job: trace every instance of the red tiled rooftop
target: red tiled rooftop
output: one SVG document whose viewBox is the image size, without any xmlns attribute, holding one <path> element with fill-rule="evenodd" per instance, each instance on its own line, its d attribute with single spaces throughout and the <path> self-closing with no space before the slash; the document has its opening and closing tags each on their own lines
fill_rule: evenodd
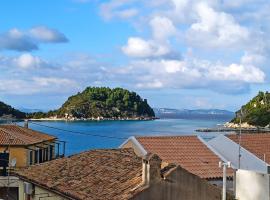
<svg viewBox="0 0 270 200">
<path fill-rule="evenodd" d="M 134 153 L 132 149 L 109 149 L 105 150 L 94 150 L 85 152 L 65 158 L 55 160 L 45 163 L 29 167 L 16 172 L 18 176 L 24 180 L 35 184 L 63 195 L 71 199 L 84 200 L 100 199 L 121 200 L 128 199 L 134 195 L 133 189 L 141 183 L 142 179 L 142 160 Z"/>
<path fill-rule="evenodd" d="M 254 154 L 259 158 L 263 160 L 265 156 L 265 160 L 269 165 L 270 163 L 270 134 L 268 133 L 260 133 L 256 134 L 254 133 L 252 134 L 242 134 L 241 137 L 241 146 L 245 148 L 247 150 Z M 234 134 L 235 135 L 228 135 L 226 136 L 235 142 L 238 143 L 238 136 Z"/>
<path fill-rule="evenodd" d="M 174 163 L 179 165 L 188 171 L 200 177 L 209 179 L 214 178 L 218 178 L 222 177 L 223 172 L 218 165 L 220 160 L 218 156 L 213 153 L 205 144 L 203 144 L 197 136 L 155 136 L 153 137 L 136 137 L 136 138 L 144 148 L 147 152 L 151 152 L 159 155 L 162 160 L 169 163 Z M 230 169 L 228 172 L 228 176 L 232 176 L 232 172 Z"/>
<path fill-rule="evenodd" d="M 0 145 L 29 145 L 34 144 L 41 143 L 45 141 L 48 141 L 56 139 L 56 137 L 43 133 L 26 128 L 18 126 L 19 125 L 0 125 Z"/>
</svg>

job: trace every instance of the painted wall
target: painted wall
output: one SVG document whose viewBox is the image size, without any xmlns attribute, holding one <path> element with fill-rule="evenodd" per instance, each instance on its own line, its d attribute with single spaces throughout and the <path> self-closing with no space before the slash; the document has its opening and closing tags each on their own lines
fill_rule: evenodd
<svg viewBox="0 0 270 200">
<path fill-rule="evenodd" d="M 269 174 L 264 174 L 251 171 L 243 170 L 238 170 L 236 173 L 236 198 L 239 200 L 268 200 L 270 199 L 269 182 Z"/>
<path fill-rule="evenodd" d="M 27 164 L 27 149 L 26 149 L 23 147 L 10 147 L 10 160 L 13 160 L 11 159 L 16 158 L 16 167 L 25 167 Z M 4 147 L 0 147 L 0 152 L 3 152 L 6 148 Z"/>
<path fill-rule="evenodd" d="M 62 197 L 57 194 L 50 192 L 49 191 L 37 186 L 35 186 L 34 189 L 34 194 L 30 196 L 30 200 L 47 200 L 45 199 L 52 200 L 67 200 L 67 199 Z M 20 180 L 19 185 L 19 200 L 29 200 L 28 197 L 24 192 L 24 182 Z"/>
<path fill-rule="evenodd" d="M 12 146 L 9 148 L 10 154 L 10 160 L 16 158 L 16 167 L 20 168 L 21 167 L 25 167 L 29 165 L 29 156 L 30 156 L 29 152 L 30 150 L 28 149 L 38 149 L 36 146 L 32 145 L 31 147 L 31 145 L 27 147 L 25 146 Z M 41 148 L 44 148 L 48 146 L 48 144 L 39 144 L 37 145 Z M 2 146 L 0 146 L 0 152 L 2 152 L 7 149 L 5 148 L 7 147 Z M 32 160 L 34 160 L 34 151 L 32 155 Z M 53 155 L 55 154 L 55 149 L 53 149 Z M 54 143 L 49 143 L 52 145 L 54 145 Z M 55 156 L 53 156 L 53 158 L 54 160 Z"/>
</svg>

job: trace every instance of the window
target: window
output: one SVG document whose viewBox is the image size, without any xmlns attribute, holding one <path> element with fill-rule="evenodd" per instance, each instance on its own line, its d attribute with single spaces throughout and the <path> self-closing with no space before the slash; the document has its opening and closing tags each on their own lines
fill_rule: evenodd
<svg viewBox="0 0 270 200">
<path fill-rule="evenodd" d="M 38 150 L 39 154 L 39 163 L 42 163 L 43 161 L 43 157 L 42 153 L 43 153 L 42 149 L 40 149 Z"/>
<path fill-rule="evenodd" d="M 29 165 L 32 165 L 33 163 L 33 151 L 31 149 L 29 152 Z"/>
<path fill-rule="evenodd" d="M 52 145 L 50 145 L 50 153 L 49 160 L 51 160 L 55 157 L 53 156 L 54 154 L 54 146 Z"/>
<path fill-rule="evenodd" d="M 38 163 L 38 150 L 35 150 L 35 157 L 34 158 L 35 164 Z"/>
</svg>

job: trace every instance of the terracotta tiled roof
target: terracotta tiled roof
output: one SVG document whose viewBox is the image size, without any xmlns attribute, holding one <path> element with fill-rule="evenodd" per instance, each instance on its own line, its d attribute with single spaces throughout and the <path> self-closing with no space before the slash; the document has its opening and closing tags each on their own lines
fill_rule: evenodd
<svg viewBox="0 0 270 200">
<path fill-rule="evenodd" d="M 26 128 L 21 127 L 16 125 L 0 125 L 0 145 L 27 145 L 39 143 L 46 141 L 57 139 L 53 136 L 52 136 L 36 131 Z"/>
<path fill-rule="evenodd" d="M 132 149 L 109 149 L 107 150 L 94 150 L 85 152 L 65 158 L 55 160 L 45 163 L 37 165 L 18 171 L 17 175 L 26 181 L 27 181 L 37 184 L 46 188 L 65 195 L 72 199 L 85 200 L 107 199 L 114 200 L 120 200 L 128 199 L 134 195 L 132 189 L 141 184 L 142 164 L 142 159 L 135 155 Z"/>
<path fill-rule="evenodd" d="M 156 136 L 152 137 L 136 137 L 136 138 L 144 148 L 147 152 L 151 152 L 159 155 L 162 160 L 169 163 L 175 163 L 179 165 L 191 173 L 203 178 L 211 179 L 212 178 L 218 178 L 222 177 L 222 171 L 219 167 L 218 164 L 220 160 L 208 147 L 199 140 L 197 136 Z M 232 176 L 232 172 L 230 169 L 228 172 L 228 176 Z"/>
<path fill-rule="evenodd" d="M 269 165 L 270 163 L 270 134 L 268 133 L 262 133 L 257 134 L 253 133 L 254 134 L 242 134 L 241 137 L 241 146 L 242 146 L 249 151 L 254 154 L 259 158 L 263 160 L 264 160 L 264 154 L 265 156 L 265 160 Z M 238 136 L 234 134 L 235 135 L 228 135 L 226 136 L 235 142 L 238 143 Z"/>
</svg>

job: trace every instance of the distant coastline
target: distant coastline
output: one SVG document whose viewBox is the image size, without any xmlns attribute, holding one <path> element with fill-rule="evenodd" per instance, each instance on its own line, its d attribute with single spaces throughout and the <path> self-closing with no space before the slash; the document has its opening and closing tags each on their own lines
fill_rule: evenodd
<svg viewBox="0 0 270 200">
<path fill-rule="evenodd" d="M 105 118 L 101 117 L 93 118 L 64 118 L 51 117 L 47 118 L 31 118 L 26 120 L 35 121 L 147 121 L 159 119 L 158 117 L 137 117 L 127 118 L 129 117 L 123 118 L 118 117 L 116 118 Z"/>
</svg>

